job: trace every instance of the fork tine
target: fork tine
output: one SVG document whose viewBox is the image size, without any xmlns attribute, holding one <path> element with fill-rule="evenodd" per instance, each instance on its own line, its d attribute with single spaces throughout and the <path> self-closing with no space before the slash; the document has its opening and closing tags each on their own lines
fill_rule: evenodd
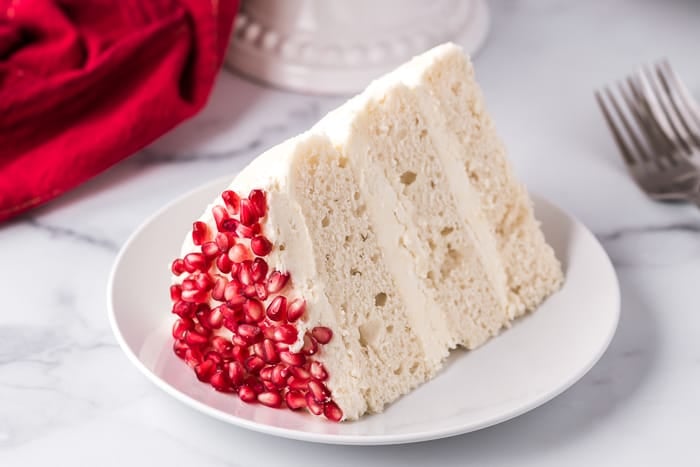
<svg viewBox="0 0 700 467">
<path fill-rule="evenodd" d="M 638 100 L 644 103 L 647 115 L 648 124 L 646 128 L 646 133 L 650 138 L 655 136 L 655 148 L 654 153 L 658 158 L 662 155 L 668 155 L 677 150 L 672 127 L 663 109 L 659 99 L 659 95 L 642 68 L 635 76 L 628 78 L 629 85 Z"/>
<path fill-rule="evenodd" d="M 634 132 L 629 124 L 624 119 L 623 123 L 626 127 L 627 131 L 631 134 L 633 142 L 642 160 L 646 162 L 657 159 L 658 154 L 666 152 L 667 147 L 663 145 L 664 141 L 658 139 L 658 129 L 653 125 L 654 119 L 649 116 L 649 110 L 644 99 L 636 90 L 633 82 L 629 79 L 618 83 L 619 91 L 630 113 L 642 131 L 640 131 L 642 137 L 646 142 L 648 146 L 644 146 L 637 136 L 637 132 Z M 645 147 L 651 147 L 651 152 L 645 150 Z M 621 110 L 618 108 L 618 113 L 622 114 Z M 629 92 L 635 96 L 633 98 Z"/>
<path fill-rule="evenodd" d="M 599 91 L 595 91 L 595 96 L 598 104 L 609 128 L 626 164 L 630 166 L 634 165 L 636 163 L 636 159 L 633 154 L 617 126 L 608 108 L 602 95 Z M 627 129 L 628 127 L 627 122 L 622 115 L 609 89 L 606 87 L 604 89 L 609 101 L 613 103 L 618 115 Z M 636 147 L 636 139 L 635 142 Z"/>
<path fill-rule="evenodd" d="M 700 110 L 685 86 L 671 67 L 666 58 L 656 65 L 656 70 L 666 89 L 671 99 L 672 104 L 680 116 L 681 121 L 686 130 L 689 135 L 690 143 L 700 147 Z"/>
<path fill-rule="evenodd" d="M 655 73 L 656 69 L 653 70 L 645 66 L 642 73 L 645 75 L 648 81 L 665 118 L 664 123 L 666 134 L 674 145 L 676 150 L 690 154 L 691 152 L 689 140 L 690 136 L 681 122 L 682 118 L 678 114 L 674 106 L 671 102 L 671 98 L 668 91 L 661 81 L 660 75 Z"/>
</svg>

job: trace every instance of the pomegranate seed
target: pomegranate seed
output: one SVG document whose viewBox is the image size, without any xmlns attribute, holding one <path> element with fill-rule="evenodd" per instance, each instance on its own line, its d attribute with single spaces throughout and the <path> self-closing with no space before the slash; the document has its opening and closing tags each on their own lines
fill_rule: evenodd
<svg viewBox="0 0 700 467">
<path fill-rule="evenodd" d="M 230 352 L 232 348 L 232 344 L 228 340 L 223 337 L 219 336 L 214 336 L 211 340 L 211 345 L 214 350 L 221 354 L 226 354 Z"/>
<path fill-rule="evenodd" d="M 215 238 L 215 242 L 220 252 L 224 253 L 228 251 L 235 242 L 232 236 L 226 232 L 218 232 Z"/>
<path fill-rule="evenodd" d="M 202 290 L 183 290 L 181 297 L 183 301 L 198 303 L 203 303 L 207 301 L 208 293 Z"/>
<path fill-rule="evenodd" d="M 234 359 L 238 362 L 242 364 L 246 361 L 245 360 L 248 356 L 248 351 L 246 346 L 244 345 L 234 345 L 231 352 Z"/>
<path fill-rule="evenodd" d="M 279 362 L 279 356 L 273 342 L 269 339 L 265 339 L 262 343 L 263 348 L 261 356 L 266 362 L 271 364 Z"/>
<path fill-rule="evenodd" d="M 198 333 L 193 330 L 188 331 L 185 337 L 185 342 L 190 345 L 197 346 L 206 344 L 208 341 L 207 337 Z"/>
<path fill-rule="evenodd" d="M 212 309 L 208 316 L 207 325 L 212 329 L 218 329 L 222 326 L 223 322 L 223 315 L 219 307 L 215 307 L 217 308 Z"/>
<path fill-rule="evenodd" d="M 226 376 L 223 372 L 217 371 L 212 375 L 210 379 L 210 383 L 214 389 L 220 392 L 232 392 L 233 389 Z"/>
<path fill-rule="evenodd" d="M 237 335 L 233 335 L 231 339 L 232 339 L 232 343 L 238 346 L 248 346 L 249 344 L 247 340 L 242 337 Z M 227 325 L 226 320 L 224 323 L 225 327 Z M 228 326 L 227 329 L 231 329 Z M 234 330 L 231 332 L 235 332 L 235 328 Z"/>
<path fill-rule="evenodd" d="M 290 322 L 294 322 L 303 316 L 306 310 L 306 301 L 301 298 L 297 298 L 290 303 L 287 312 L 287 320 Z"/>
<path fill-rule="evenodd" d="M 276 296 L 270 303 L 267 308 L 266 313 L 269 318 L 273 321 L 285 321 L 287 317 L 287 299 L 283 296 Z"/>
<path fill-rule="evenodd" d="M 264 381 L 270 381 L 272 377 L 273 366 L 267 366 L 263 368 L 262 368 L 259 373 L 259 378 Z"/>
<path fill-rule="evenodd" d="M 330 401 L 325 404 L 324 410 L 324 414 L 328 420 L 335 422 L 339 422 L 343 417 L 343 413 L 341 409 L 332 401 Z"/>
<path fill-rule="evenodd" d="M 244 244 L 238 243 L 230 249 L 228 254 L 231 261 L 235 263 L 240 263 L 246 260 L 252 259 L 252 256 L 249 250 Z"/>
<path fill-rule="evenodd" d="M 254 208 L 255 214 L 258 218 L 264 217 L 266 213 L 266 200 L 264 191 L 259 189 L 255 189 L 250 192 L 248 197 L 250 201 L 251 207 Z"/>
<path fill-rule="evenodd" d="M 197 276 L 195 280 L 196 288 L 201 291 L 207 291 L 211 290 L 214 284 L 213 280 L 209 274 L 203 273 Z"/>
<path fill-rule="evenodd" d="M 242 385 L 238 391 L 239 398 L 243 401 L 249 403 L 255 402 L 257 400 L 257 396 L 255 392 L 251 387 L 246 385 Z"/>
<path fill-rule="evenodd" d="M 243 366 L 239 361 L 233 361 L 228 363 L 226 367 L 228 376 L 233 386 L 239 386 L 243 381 L 245 374 L 245 370 Z"/>
<path fill-rule="evenodd" d="M 318 348 L 318 344 L 316 340 L 307 332 L 304 337 L 304 343 L 302 349 L 301 349 L 303 354 L 308 356 L 313 355 L 317 352 Z"/>
<path fill-rule="evenodd" d="M 195 322 L 194 326 L 193 331 L 203 336 L 207 337 L 211 334 L 211 330 L 204 326 L 200 323 Z M 197 316 L 201 316 L 205 317 L 208 316 L 210 310 L 207 304 L 200 304 L 196 313 Z"/>
<path fill-rule="evenodd" d="M 269 294 L 268 294 L 267 290 L 264 285 L 257 283 L 254 286 L 256 293 L 257 297 L 261 300 L 263 301 L 267 299 Z"/>
<path fill-rule="evenodd" d="M 230 217 L 225 207 L 219 205 L 212 207 L 212 211 L 217 227 L 217 229 L 221 230 L 221 225 L 223 221 L 230 218 Z"/>
<path fill-rule="evenodd" d="M 201 249 L 203 255 L 209 260 L 217 257 L 220 253 L 219 248 L 216 243 L 212 241 L 209 241 L 202 244 Z"/>
<path fill-rule="evenodd" d="M 271 381 L 279 388 L 283 388 L 286 384 L 286 380 L 288 376 L 288 371 L 287 367 L 281 364 L 278 364 L 273 368 Z"/>
<path fill-rule="evenodd" d="M 198 379 L 204 382 L 208 382 L 215 370 L 216 366 L 214 362 L 210 360 L 205 360 L 195 366 L 194 370 Z"/>
<path fill-rule="evenodd" d="M 176 301 L 180 300 L 181 296 L 182 288 L 180 285 L 174 284 L 170 286 L 170 296 L 172 301 Z"/>
<path fill-rule="evenodd" d="M 211 295 L 213 299 L 221 302 L 225 301 L 225 289 L 228 282 L 223 276 L 215 276 L 214 284 L 212 288 Z"/>
<path fill-rule="evenodd" d="M 308 390 L 308 386 L 307 381 L 302 380 L 294 376 L 290 376 L 287 380 L 287 384 L 290 389 L 297 390 L 301 390 L 305 391 Z"/>
<path fill-rule="evenodd" d="M 206 223 L 199 221 L 193 223 L 192 237 L 194 245 L 201 245 L 207 238 L 209 229 Z"/>
<path fill-rule="evenodd" d="M 251 324 L 240 324 L 237 329 L 237 334 L 244 339 L 247 343 L 253 343 L 262 339 L 262 335 L 261 331 L 259 327 Z"/>
<path fill-rule="evenodd" d="M 191 329 L 193 324 L 191 320 L 185 319 L 177 319 L 173 325 L 172 332 L 173 337 L 180 340 L 185 338 L 187 332 Z"/>
<path fill-rule="evenodd" d="M 309 392 L 313 395 L 313 399 L 320 403 L 325 403 L 329 399 L 330 393 L 326 387 L 321 383 L 311 379 L 308 383 Z"/>
<path fill-rule="evenodd" d="M 312 414 L 317 415 L 321 415 L 324 409 L 323 405 L 315 400 L 311 392 L 307 392 L 305 398 L 306 406 Z"/>
<path fill-rule="evenodd" d="M 225 219 L 221 222 L 220 231 L 223 232 L 229 233 L 230 232 L 234 232 L 236 231 L 239 224 L 239 223 L 236 219 L 232 219 L 228 218 L 230 219 Z"/>
<path fill-rule="evenodd" d="M 288 344 L 292 344 L 296 341 L 298 336 L 298 332 L 296 328 L 289 324 L 283 324 L 278 326 L 274 330 L 273 335 L 273 339 L 277 342 L 282 342 Z"/>
<path fill-rule="evenodd" d="M 252 299 L 256 299 L 258 296 L 256 286 L 251 284 L 252 285 L 245 286 L 242 291 L 242 294 L 247 298 Z"/>
<path fill-rule="evenodd" d="M 327 344 L 331 339 L 333 334 L 331 329 L 327 327 L 314 327 L 311 332 L 313 337 L 321 344 Z"/>
<path fill-rule="evenodd" d="M 191 348 L 191 347 L 186 350 L 185 358 L 184 359 L 188 366 L 192 368 L 199 364 L 203 361 L 202 356 L 201 350 L 197 348 Z"/>
<path fill-rule="evenodd" d="M 241 289 L 242 289 L 241 285 L 237 282 L 232 280 L 226 286 L 224 290 L 224 297 L 227 302 L 232 301 L 238 302 L 240 300 L 234 300 L 235 298 L 240 296 Z M 242 300 L 241 303 L 242 305 Z"/>
<path fill-rule="evenodd" d="M 323 381 L 327 379 L 328 375 L 326 370 L 322 363 L 315 361 L 311 363 L 309 369 L 311 374 L 316 380 Z"/>
<path fill-rule="evenodd" d="M 236 235 L 241 238 L 251 238 L 255 236 L 260 230 L 258 224 L 254 224 L 250 227 L 239 222 L 235 229 Z"/>
<path fill-rule="evenodd" d="M 197 270 L 204 272 L 206 272 L 208 268 L 208 264 L 206 259 L 204 255 L 200 253 L 189 253 L 184 257 L 184 261 L 185 267 L 188 272 L 193 272 Z"/>
<path fill-rule="evenodd" d="M 263 236 L 255 236 L 251 241 L 251 249 L 256 255 L 261 256 L 266 256 L 271 252 L 272 248 L 272 243 L 268 239 Z"/>
<path fill-rule="evenodd" d="M 298 410 L 306 407 L 306 400 L 303 394 L 299 391 L 292 390 L 286 393 L 285 400 L 286 404 L 289 409 L 293 410 Z"/>
<path fill-rule="evenodd" d="M 226 206 L 233 214 L 237 214 L 239 209 L 240 203 L 240 197 L 234 191 L 230 190 L 226 190 L 221 195 L 224 202 Z"/>
<path fill-rule="evenodd" d="M 174 275 L 178 276 L 185 272 L 185 265 L 183 260 L 179 258 L 175 259 L 171 265 L 171 270 Z"/>
<path fill-rule="evenodd" d="M 243 225 L 252 226 L 258 219 L 255 208 L 251 204 L 250 200 L 245 199 L 241 199 L 240 206 L 240 214 L 239 212 L 240 221 Z"/>
<path fill-rule="evenodd" d="M 238 277 L 241 283 L 246 286 L 253 284 L 252 272 L 251 269 L 252 261 L 248 260 L 241 263 L 240 268 L 238 272 Z"/>
<path fill-rule="evenodd" d="M 218 307 L 222 314 L 225 320 L 238 321 L 243 317 L 242 309 L 233 308 L 226 304 L 223 304 Z"/>
<path fill-rule="evenodd" d="M 247 358 L 244 363 L 245 368 L 250 372 L 256 373 L 265 366 L 265 362 L 258 356 L 254 355 Z"/>
<path fill-rule="evenodd" d="M 173 350 L 174 352 L 180 359 L 184 359 L 186 355 L 187 350 L 189 350 L 189 347 L 184 341 L 180 340 L 175 340 L 173 346 Z"/>
<path fill-rule="evenodd" d="M 311 373 L 303 367 L 298 367 L 294 366 L 289 368 L 289 373 L 290 373 L 296 378 L 301 381 L 306 382 L 311 379 Z"/>
<path fill-rule="evenodd" d="M 217 365 L 221 364 L 223 360 L 223 357 L 217 352 L 213 350 L 208 350 L 203 356 L 204 360 L 208 360 L 212 361 Z"/>
<path fill-rule="evenodd" d="M 289 274 L 286 272 L 274 271 L 270 274 L 270 276 L 268 279 L 267 288 L 269 293 L 276 293 L 283 289 L 287 282 L 289 278 Z"/>
<path fill-rule="evenodd" d="M 288 351 L 284 351 L 279 353 L 280 359 L 282 362 L 290 366 L 302 366 L 305 362 L 305 357 L 303 354 L 290 352 Z"/>
<path fill-rule="evenodd" d="M 198 289 L 196 281 L 192 279 L 188 278 L 189 279 L 184 279 L 181 284 L 182 291 L 183 290 L 196 290 Z M 187 277 L 197 277 L 192 275 L 191 275 Z"/>
<path fill-rule="evenodd" d="M 275 408 L 279 408 L 282 402 L 282 398 L 278 392 L 272 391 L 261 392 L 257 397 L 257 400 L 261 403 L 269 407 Z"/>
<path fill-rule="evenodd" d="M 218 270 L 225 274 L 231 272 L 232 262 L 227 253 L 222 253 L 217 257 L 216 262 L 216 266 Z"/>
<path fill-rule="evenodd" d="M 255 323 L 260 321 L 264 319 L 264 315 L 263 306 L 260 301 L 253 299 L 248 299 L 243 305 L 243 310 L 245 314 L 246 320 L 251 323 Z"/>
<path fill-rule="evenodd" d="M 173 304 L 172 313 L 184 318 L 188 318 L 193 316 L 196 306 L 192 303 L 181 300 Z"/>
<path fill-rule="evenodd" d="M 269 268 L 267 263 L 264 259 L 260 258 L 255 258 L 251 266 L 252 279 L 254 283 L 259 283 L 263 281 L 267 275 L 268 270 Z"/>
</svg>

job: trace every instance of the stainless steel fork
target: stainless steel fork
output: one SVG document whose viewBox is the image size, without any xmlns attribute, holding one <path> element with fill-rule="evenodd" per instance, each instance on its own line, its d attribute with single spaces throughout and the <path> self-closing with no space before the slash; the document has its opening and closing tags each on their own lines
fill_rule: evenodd
<svg viewBox="0 0 700 467">
<path fill-rule="evenodd" d="M 637 73 L 626 78 L 617 84 L 618 97 L 609 86 L 595 93 L 597 101 L 629 171 L 639 187 L 654 199 L 665 201 L 691 201 L 700 207 L 700 109 L 666 60 L 651 67 L 645 67 Z"/>
</svg>

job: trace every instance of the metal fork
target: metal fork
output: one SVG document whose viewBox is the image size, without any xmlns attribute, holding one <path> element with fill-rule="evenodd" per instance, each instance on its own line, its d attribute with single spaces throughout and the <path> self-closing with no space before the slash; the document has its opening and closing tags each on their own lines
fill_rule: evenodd
<svg viewBox="0 0 700 467">
<path fill-rule="evenodd" d="M 594 94 L 628 169 L 636 183 L 653 199 L 664 201 L 688 201 L 700 206 L 700 128 L 700 109 L 666 60 L 651 67 L 645 67 L 637 73 L 626 78 L 617 84 L 619 98 L 609 86 Z"/>
</svg>

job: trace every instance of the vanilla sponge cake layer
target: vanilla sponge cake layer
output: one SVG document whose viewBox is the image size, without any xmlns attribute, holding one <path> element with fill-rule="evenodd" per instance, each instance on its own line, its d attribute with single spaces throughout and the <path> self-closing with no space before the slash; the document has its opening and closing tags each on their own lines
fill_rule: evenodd
<svg viewBox="0 0 700 467">
<path fill-rule="evenodd" d="M 291 349 L 300 350 L 304 333 L 316 326 L 330 326 L 335 336 L 316 357 L 329 372 L 328 387 L 347 420 L 355 419 L 367 412 L 381 412 L 387 404 L 436 375 L 450 351 L 459 345 L 472 350 L 500 332 L 514 318 L 536 308 L 562 282 L 562 271 L 535 220 L 527 192 L 514 178 L 503 147 L 486 112 L 469 62 L 457 46 L 449 44 L 433 49 L 373 83 L 366 91 L 323 118 L 313 129 L 262 154 L 236 177 L 230 188 L 244 194 L 257 187 L 266 191 L 269 208 L 262 230 L 276 247 L 266 259 L 272 268 L 291 272 L 291 290 L 307 301 L 307 314 L 297 322 L 299 340 Z M 210 207 L 200 219 L 215 228 Z M 198 250 L 188 235 L 182 253 Z"/>
</svg>

